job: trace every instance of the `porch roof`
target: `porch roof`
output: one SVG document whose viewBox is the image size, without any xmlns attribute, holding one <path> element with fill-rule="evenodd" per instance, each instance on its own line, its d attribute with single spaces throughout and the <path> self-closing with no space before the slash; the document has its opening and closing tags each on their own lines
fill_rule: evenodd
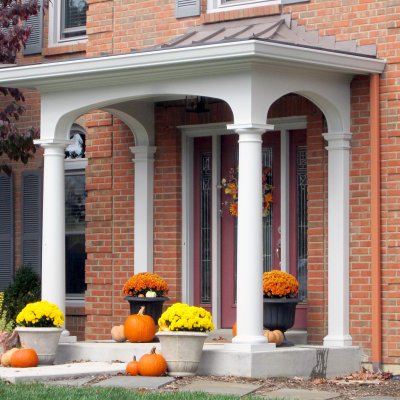
<svg viewBox="0 0 400 400">
<path fill-rule="evenodd" d="M 159 48 L 172 48 L 229 42 L 254 39 L 271 42 L 311 48 L 327 51 L 350 54 L 361 56 L 376 57 L 376 45 L 358 45 L 356 40 L 337 41 L 335 36 L 331 35 L 322 36 L 317 30 L 307 31 L 305 27 L 298 24 L 297 20 L 292 20 L 291 14 L 283 14 L 281 15 L 276 15 L 222 22 L 197 26 L 188 29 L 186 33 L 174 39 L 159 46 Z"/>
<path fill-rule="evenodd" d="M 194 28 L 186 34 L 160 46 L 125 54 L 67 60 L 0 69 L 0 85 L 9 87 L 36 88 L 43 92 L 51 92 L 76 88 L 104 87 L 129 82 L 133 83 L 145 80 L 180 78 L 184 75 L 203 76 L 246 68 L 249 64 L 272 65 L 278 68 L 285 67 L 328 71 L 351 75 L 359 74 L 382 73 L 386 61 L 375 58 L 375 46 L 358 46 L 355 41 L 337 42 L 331 37 L 324 37 L 315 32 L 307 32 L 287 15 L 283 15 L 208 25 Z"/>
</svg>

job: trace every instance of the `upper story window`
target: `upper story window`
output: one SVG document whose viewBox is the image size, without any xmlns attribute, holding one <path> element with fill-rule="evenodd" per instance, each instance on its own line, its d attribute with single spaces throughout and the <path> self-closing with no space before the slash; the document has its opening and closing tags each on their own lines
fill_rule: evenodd
<svg viewBox="0 0 400 400">
<path fill-rule="evenodd" d="M 86 35 L 86 13 L 87 7 L 86 0 L 61 0 L 62 5 L 61 16 L 61 39 L 69 38 L 73 38 Z"/>
<path fill-rule="evenodd" d="M 56 46 L 64 44 L 71 44 L 81 42 L 86 40 L 86 26 L 87 0 L 58 0 L 49 3 L 49 46 Z"/>
<path fill-rule="evenodd" d="M 207 0 L 207 12 L 229 11 L 238 9 L 259 7 L 263 6 L 272 5 L 282 5 L 303 2 L 310 0 Z"/>
</svg>

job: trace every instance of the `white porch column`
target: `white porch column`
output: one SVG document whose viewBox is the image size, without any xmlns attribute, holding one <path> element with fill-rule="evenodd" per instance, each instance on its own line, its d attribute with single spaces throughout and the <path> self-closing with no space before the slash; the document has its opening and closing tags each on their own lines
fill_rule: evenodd
<svg viewBox="0 0 400 400">
<path fill-rule="evenodd" d="M 266 130 L 274 128 L 270 125 L 230 125 L 227 129 L 234 129 L 239 135 L 239 181 L 237 243 L 237 336 L 233 339 L 233 343 L 249 345 L 253 347 L 263 346 L 273 348 L 275 345 L 268 345 L 266 338 L 262 335 L 263 329 L 263 268 L 262 257 L 263 253 L 262 228 L 262 135 Z"/>
<path fill-rule="evenodd" d="M 134 181 L 135 194 L 134 215 L 134 273 L 145 272 L 153 272 L 153 198 L 154 176 L 154 155 L 157 147 L 145 146 L 135 146 L 130 148 L 131 151 L 134 155 L 135 170 Z"/>
<path fill-rule="evenodd" d="M 351 133 L 328 133 L 323 136 L 328 142 L 327 151 L 328 149 L 328 334 L 324 339 L 324 346 L 344 347 L 352 345 L 352 339 L 349 333 L 349 181 L 350 147 Z"/>
<path fill-rule="evenodd" d="M 40 144 L 44 149 L 43 193 L 43 218 L 42 251 L 42 282 L 41 295 L 42 299 L 56 304 L 65 315 L 65 295 L 66 291 L 65 276 L 65 197 L 64 174 L 64 159 L 65 155 L 64 151 L 66 147 L 70 142 L 66 140 L 48 139 L 35 140 L 35 144 Z"/>
</svg>

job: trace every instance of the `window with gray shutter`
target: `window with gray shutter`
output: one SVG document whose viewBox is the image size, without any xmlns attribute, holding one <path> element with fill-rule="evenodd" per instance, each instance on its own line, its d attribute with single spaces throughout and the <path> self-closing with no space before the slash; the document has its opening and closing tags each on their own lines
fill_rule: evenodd
<svg viewBox="0 0 400 400">
<path fill-rule="evenodd" d="M 35 16 L 31 16 L 25 23 L 32 28 L 31 33 L 27 42 L 26 47 L 24 50 L 25 55 L 41 53 L 42 49 L 42 44 L 43 14 L 43 10 L 42 6 L 43 2 L 42 0 L 37 0 L 40 4 L 40 8 L 39 13 Z"/>
<path fill-rule="evenodd" d="M 41 273 L 41 262 L 42 210 L 42 192 L 41 188 L 42 178 L 41 171 L 29 171 L 22 174 L 22 259 L 23 265 L 29 265 L 40 277 Z"/>
<path fill-rule="evenodd" d="M 13 239 L 14 235 L 13 228 L 14 224 L 13 203 L 13 192 L 12 175 L 9 176 L 4 173 L 0 173 L 0 291 L 5 290 L 11 282 L 13 273 L 13 259 L 14 255 L 13 246 Z"/>
<path fill-rule="evenodd" d="M 176 0 L 176 18 L 180 18 L 200 15 L 201 9 L 201 4 L 200 0 Z"/>
</svg>

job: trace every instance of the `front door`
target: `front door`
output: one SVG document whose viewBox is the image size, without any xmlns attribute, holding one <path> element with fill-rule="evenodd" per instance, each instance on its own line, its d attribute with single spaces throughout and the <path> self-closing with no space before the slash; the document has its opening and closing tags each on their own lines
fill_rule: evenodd
<svg viewBox="0 0 400 400">
<path fill-rule="evenodd" d="M 212 141 L 210 137 L 194 139 L 193 207 L 194 245 L 193 249 L 194 281 L 194 295 L 195 303 L 211 311 L 212 298 L 211 291 L 211 242 L 213 231 L 211 220 L 211 190 Z M 221 192 L 221 204 L 215 206 L 220 207 L 221 225 L 221 327 L 231 327 L 236 319 L 236 239 L 237 219 L 235 215 L 235 203 L 233 195 L 225 192 L 226 184 L 235 180 L 238 173 L 238 135 L 221 135 L 220 174 L 225 184 L 218 185 Z M 287 239 L 290 244 L 289 271 L 301 281 L 301 292 L 302 300 L 306 300 L 307 235 L 306 179 L 305 131 L 292 131 L 289 136 L 290 140 L 289 165 L 289 183 L 290 225 Z M 272 203 L 264 203 L 263 232 L 263 263 L 264 271 L 275 269 L 286 269 L 281 264 L 281 215 L 280 132 L 269 132 L 263 135 L 262 157 L 264 182 L 272 193 Z M 305 329 L 306 311 L 304 304 L 297 318 L 295 327 Z"/>
</svg>

